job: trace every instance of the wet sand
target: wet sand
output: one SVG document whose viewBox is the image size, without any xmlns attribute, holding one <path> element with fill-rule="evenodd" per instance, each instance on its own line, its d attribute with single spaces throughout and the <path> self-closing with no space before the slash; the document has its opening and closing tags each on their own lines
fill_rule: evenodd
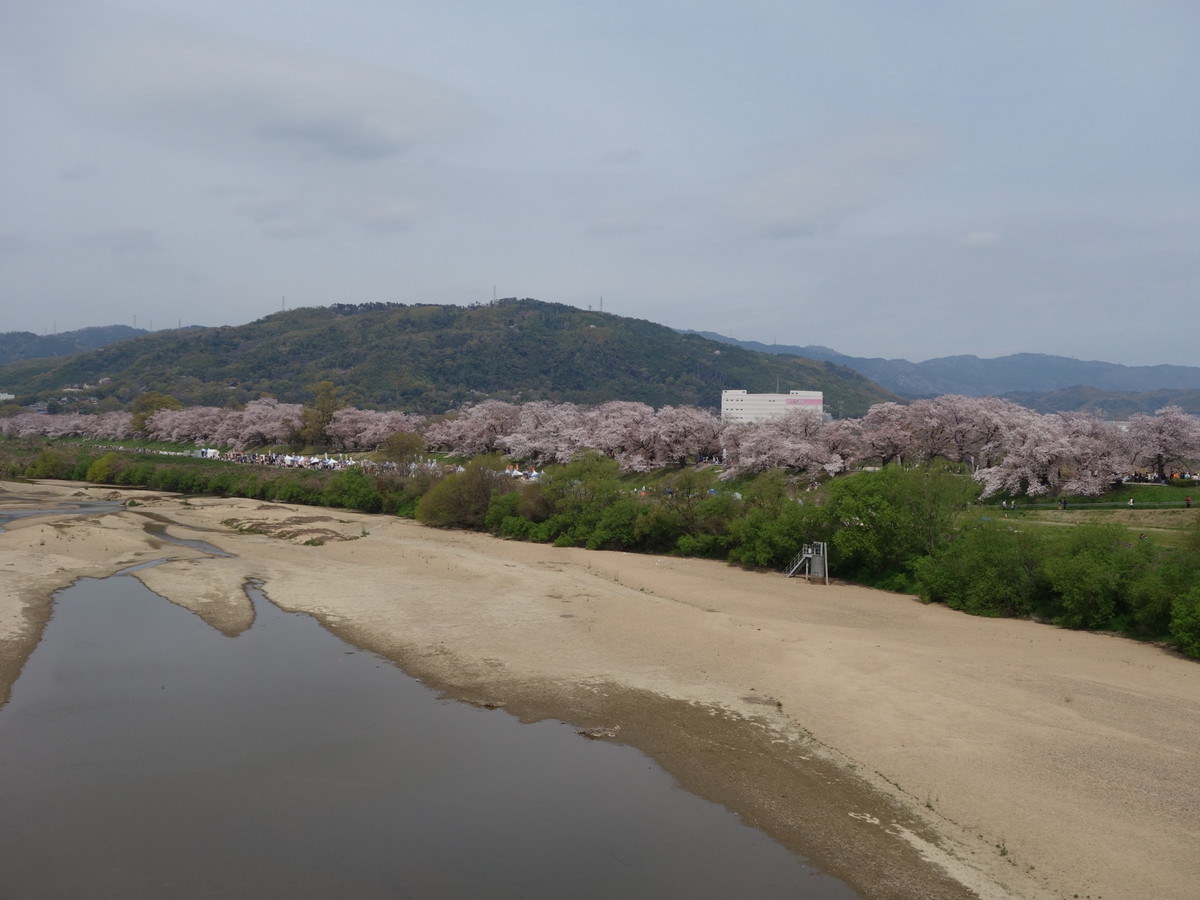
<svg viewBox="0 0 1200 900">
<path fill-rule="evenodd" d="M 741 571 L 716 562 L 555 548 L 430 529 L 400 519 L 245 500 L 177 497 L 56 482 L 34 485 L 0 484 L 0 510 L 115 497 L 140 503 L 119 512 L 16 520 L 0 536 L 0 700 L 6 695 L 49 615 L 52 590 L 157 558 L 172 561 L 135 573 L 153 590 L 233 637 L 253 620 L 242 585 L 253 578 L 284 609 L 311 613 L 341 637 L 395 660 L 406 671 L 454 697 L 502 709 L 524 720 L 563 719 L 593 737 L 632 744 L 652 755 L 690 791 L 724 804 L 870 898 L 1194 897 L 1200 870 L 1200 666 L 1159 647 L 1017 621 L 979 619 L 884 592 Z M 164 524 L 169 537 L 204 541 L 234 555 L 215 559 L 146 530 Z"/>
</svg>

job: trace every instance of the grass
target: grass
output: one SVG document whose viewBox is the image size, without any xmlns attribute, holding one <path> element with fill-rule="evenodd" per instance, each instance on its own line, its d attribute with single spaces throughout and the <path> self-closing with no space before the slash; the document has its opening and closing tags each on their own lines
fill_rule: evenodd
<svg viewBox="0 0 1200 900">
<path fill-rule="evenodd" d="M 1164 547 L 1180 548 L 1185 544 L 1187 530 L 1200 519 L 1200 505 L 1189 509 L 1178 506 L 1152 508 L 1148 505 L 1130 507 L 1118 502 L 1069 505 L 1065 511 L 1052 504 L 1033 506 L 1020 506 L 1014 511 L 1007 511 L 1007 518 L 1014 526 L 1029 527 L 1062 528 L 1085 523 L 1116 524 L 1123 526 L 1130 535 L 1130 540 L 1138 540 L 1142 534 Z M 973 508 L 971 516 L 995 520 L 1006 515 L 1005 511 L 987 506 Z"/>
</svg>

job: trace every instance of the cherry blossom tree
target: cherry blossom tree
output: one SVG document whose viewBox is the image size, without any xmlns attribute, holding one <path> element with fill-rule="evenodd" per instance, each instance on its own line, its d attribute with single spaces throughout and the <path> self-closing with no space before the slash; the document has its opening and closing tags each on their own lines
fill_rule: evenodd
<svg viewBox="0 0 1200 900">
<path fill-rule="evenodd" d="M 54 415 L 34 413 L 22 413 L 0 420 L 0 432 L 6 437 L 18 438 L 40 436 L 51 438 L 78 437 L 101 440 L 122 440 L 130 438 L 133 434 L 131 423 L 132 417 L 129 412 L 114 412 L 89 414 L 77 413 Z"/>
<path fill-rule="evenodd" d="M 736 426 L 727 427 L 725 450 L 728 476 L 764 471 L 776 468 L 787 468 L 804 472 L 827 471 L 839 471 L 845 464 L 844 459 L 831 453 L 824 436 L 827 429 L 821 414 L 811 410 L 794 410 L 782 416 Z"/>
<path fill-rule="evenodd" d="M 393 434 L 402 432 L 411 433 L 416 431 L 423 419 L 400 411 L 384 411 L 362 410 L 352 407 L 344 407 L 334 412 L 325 430 L 335 449 L 346 451 L 374 450 L 381 446 L 387 438 Z"/>
<path fill-rule="evenodd" d="M 846 470 L 864 457 L 864 446 L 861 421 L 856 419 L 840 419 L 826 424 L 821 430 L 820 439 L 828 458 L 825 468 L 830 476 Z"/>
<path fill-rule="evenodd" d="M 499 437 L 512 431 L 520 416 L 520 407 L 511 403 L 495 400 L 486 400 L 478 404 L 465 408 L 442 421 L 429 426 L 424 434 L 431 447 L 439 448 L 455 454 L 474 456 L 503 450 Z"/>
<path fill-rule="evenodd" d="M 304 408 L 301 404 L 282 403 L 272 398 L 261 398 L 247 403 L 240 415 L 240 423 L 235 416 L 228 416 L 222 424 L 227 428 L 235 424 L 240 424 L 240 429 L 236 435 L 228 435 L 232 439 L 221 443 L 228 443 L 238 450 L 289 443 L 293 441 L 302 424 Z"/>
<path fill-rule="evenodd" d="M 676 464 L 683 466 L 688 459 L 717 454 L 721 448 L 719 438 L 722 425 L 720 419 L 710 411 L 690 406 L 665 406 L 655 413 L 651 428 L 652 450 L 650 457 L 660 465 Z"/>
<path fill-rule="evenodd" d="M 1152 468 L 1158 477 L 1165 479 L 1169 468 L 1200 459 L 1200 420 L 1186 413 L 1179 406 L 1170 406 L 1158 410 L 1153 417 L 1142 414 L 1131 416 L 1127 433 L 1133 466 Z"/>
<path fill-rule="evenodd" d="M 589 411 L 585 415 L 585 426 L 588 433 L 582 442 L 584 446 L 598 451 L 614 459 L 625 471 L 648 471 L 656 467 L 653 456 L 655 414 L 653 408 L 644 403 L 628 401 L 611 401 Z"/>
<path fill-rule="evenodd" d="M 150 439 L 173 443 L 185 443 L 204 444 L 213 442 L 212 437 L 218 433 L 226 416 L 231 411 L 209 406 L 199 406 L 180 409 L 162 409 L 147 419 L 145 427 L 146 434 Z"/>
<path fill-rule="evenodd" d="M 1009 438 L 1007 451 L 997 464 L 977 470 L 974 477 L 983 485 L 982 497 L 986 498 L 998 492 L 1005 491 L 1013 495 L 1039 496 L 1052 492 L 1061 481 L 1062 467 L 1071 465 L 1073 459 L 1062 417 L 1055 415 L 1037 415 L 1016 426 Z"/>
<path fill-rule="evenodd" d="M 1059 488 L 1063 494 L 1081 496 L 1099 496 L 1108 490 L 1131 470 L 1131 461 L 1125 437 L 1116 425 L 1091 414 L 1081 412 L 1059 413 L 1065 433 L 1065 439 L 1072 452 L 1071 466 L 1065 470 L 1066 477 Z"/>
<path fill-rule="evenodd" d="M 521 405 L 513 426 L 497 440 L 511 459 L 538 464 L 569 462 L 590 439 L 590 428 L 585 412 L 574 404 L 568 403 L 557 404 L 550 401 L 534 401 Z"/>
<path fill-rule="evenodd" d="M 861 434 L 865 453 L 868 458 L 878 458 L 883 465 L 896 461 L 901 461 L 906 453 L 913 449 L 914 443 L 911 431 L 911 422 L 908 408 L 893 402 L 872 405 L 862 420 Z"/>
<path fill-rule="evenodd" d="M 1031 497 L 1057 493 L 1075 495 L 1097 495 L 1109 489 L 1129 469 L 1129 457 L 1119 429 L 1093 415 L 1084 413 L 1031 415 L 1015 427 L 1009 441 L 1009 449 L 998 464 L 978 470 L 976 477 L 984 487 L 984 498 L 1002 490 L 1015 495 L 1023 493 Z"/>
</svg>

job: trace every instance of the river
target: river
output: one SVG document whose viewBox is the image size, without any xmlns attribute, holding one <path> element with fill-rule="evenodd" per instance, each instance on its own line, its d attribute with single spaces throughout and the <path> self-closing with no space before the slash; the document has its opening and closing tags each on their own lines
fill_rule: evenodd
<svg viewBox="0 0 1200 900">
<path fill-rule="evenodd" d="M 53 616 L 0 714 L 0 879 L 5 898 L 559 898 L 794 898 L 844 900 L 858 896 L 725 809 L 684 792 L 654 761 L 633 748 L 586 739 L 561 722 L 521 724 L 505 713 L 445 700 L 385 659 L 349 646 L 306 615 L 283 612 L 251 587 L 255 624 L 231 639 L 124 574 L 105 579 L 83 579 L 55 596 Z"/>
</svg>

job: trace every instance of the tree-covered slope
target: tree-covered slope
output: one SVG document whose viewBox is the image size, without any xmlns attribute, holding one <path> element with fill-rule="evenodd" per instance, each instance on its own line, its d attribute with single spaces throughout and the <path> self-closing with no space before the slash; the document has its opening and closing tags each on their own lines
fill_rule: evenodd
<svg viewBox="0 0 1200 900">
<path fill-rule="evenodd" d="M 310 385 L 325 379 L 352 392 L 357 405 L 401 408 L 422 412 L 440 412 L 464 402 L 492 397 L 514 400 L 548 399 L 588 404 L 623 398 L 655 405 L 685 404 L 717 408 L 722 389 L 741 388 L 756 392 L 797 389 L 825 391 L 827 407 L 851 416 L 894 396 L 854 371 L 836 364 L 760 353 L 684 334 L 651 322 L 533 300 L 508 300 L 470 306 L 371 304 L 299 309 L 275 314 L 246 325 L 155 333 L 62 360 L 35 360 L 0 367 L 0 389 L 17 395 L 20 402 L 61 396 L 64 389 L 124 404 L 144 390 L 159 390 L 189 403 L 220 404 L 245 401 L 266 393 L 294 403 L 311 399 Z"/>
<path fill-rule="evenodd" d="M 52 357 L 66 357 L 128 339 L 148 332 L 144 330 L 121 325 L 92 327 L 49 335 L 40 336 L 31 332 L 0 332 L 0 364 L 29 359 Z"/>
</svg>

